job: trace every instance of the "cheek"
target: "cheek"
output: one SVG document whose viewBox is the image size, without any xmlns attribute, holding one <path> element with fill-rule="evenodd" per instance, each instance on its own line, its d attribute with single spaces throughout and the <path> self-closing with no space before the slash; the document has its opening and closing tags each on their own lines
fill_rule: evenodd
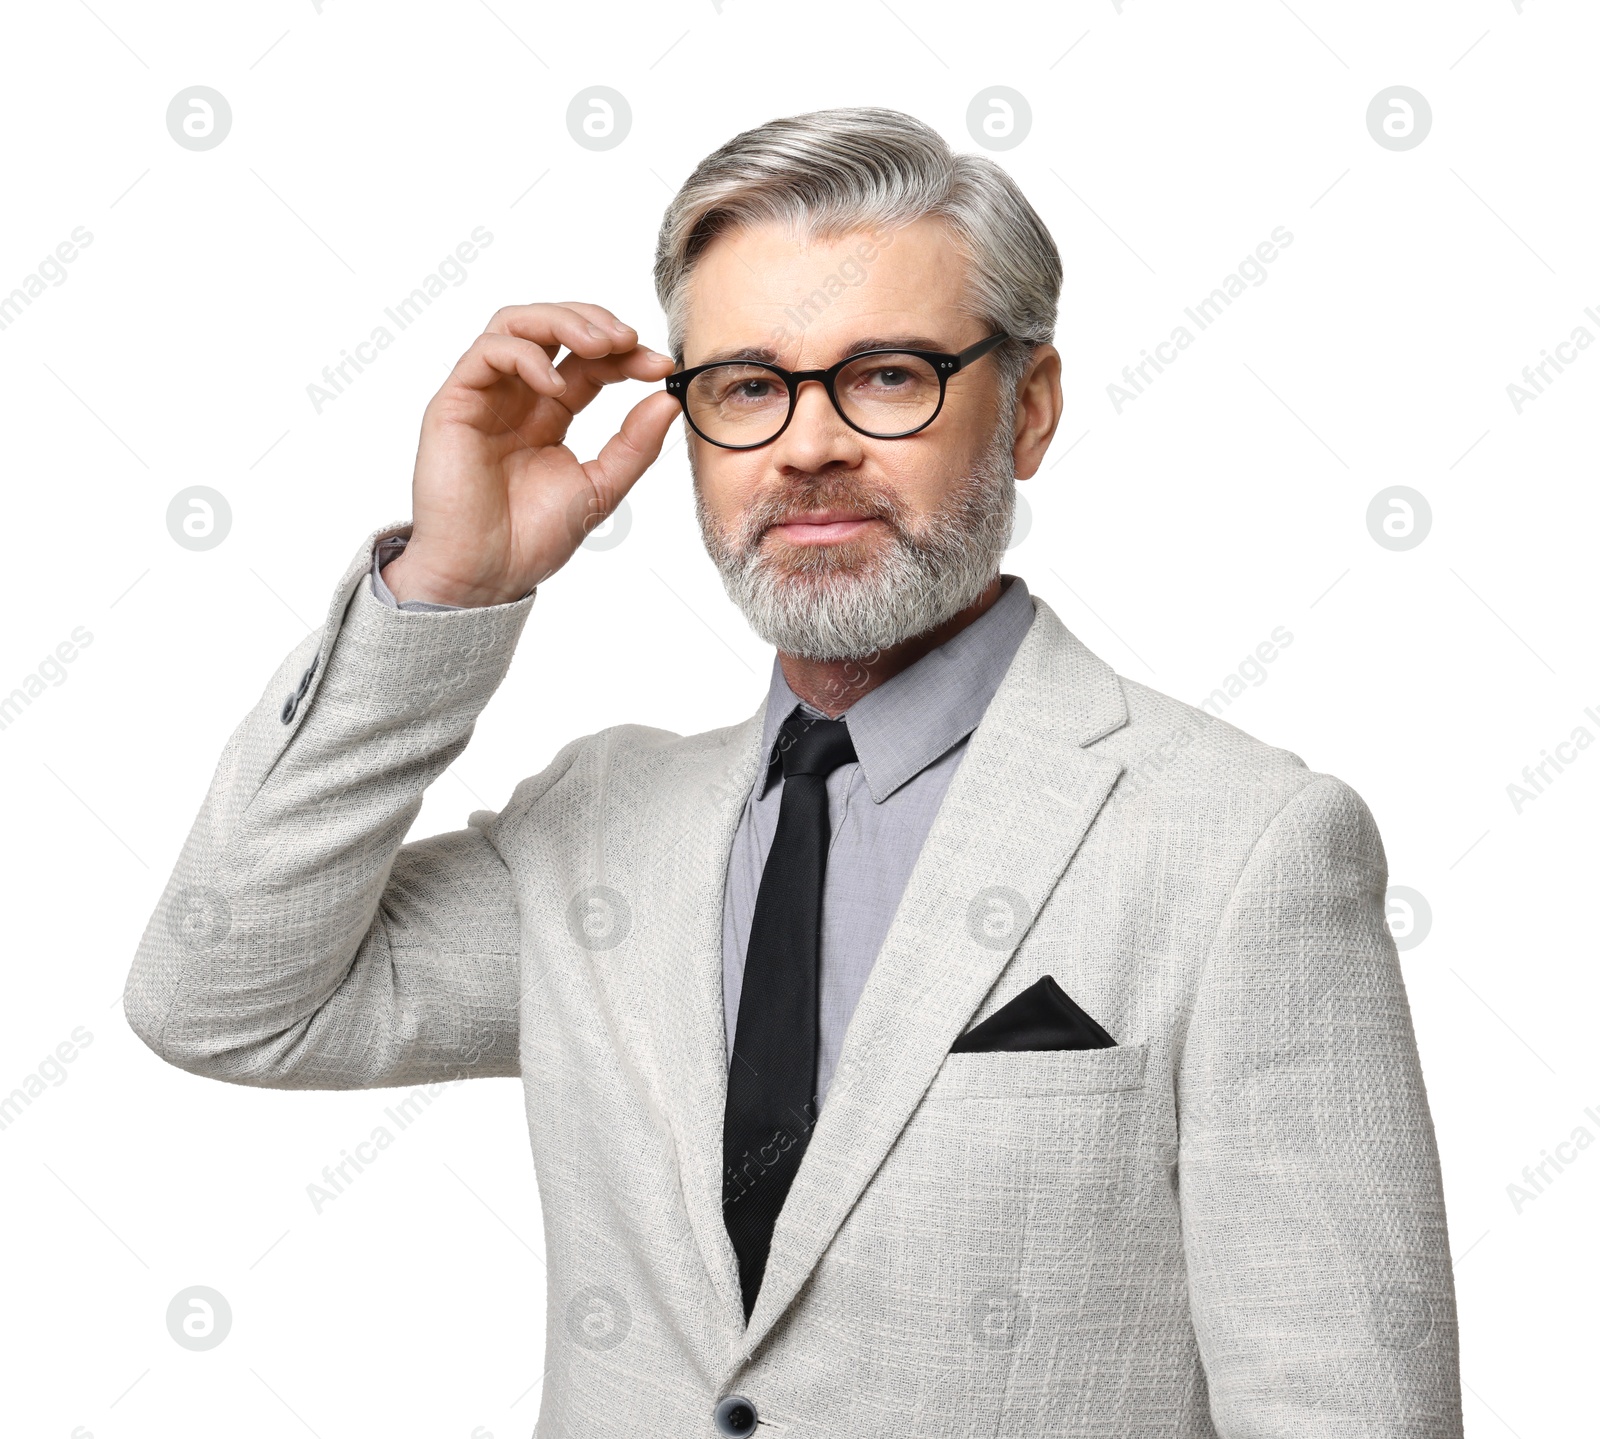
<svg viewBox="0 0 1600 1439">
<path fill-rule="evenodd" d="M 880 487 L 892 495 L 910 513 L 919 517 L 940 509 L 951 491 L 969 472 L 975 456 L 968 456 L 965 443 L 952 448 L 947 445 L 919 444 L 901 440 L 902 449 L 891 455 L 885 455 L 879 467 Z"/>
<path fill-rule="evenodd" d="M 731 452 L 720 450 L 696 437 L 692 441 L 696 484 L 703 506 L 718 525 L 726 529 L 734 525 L 758 490 L 760 471 L 754 463 Z"/>
</svg>

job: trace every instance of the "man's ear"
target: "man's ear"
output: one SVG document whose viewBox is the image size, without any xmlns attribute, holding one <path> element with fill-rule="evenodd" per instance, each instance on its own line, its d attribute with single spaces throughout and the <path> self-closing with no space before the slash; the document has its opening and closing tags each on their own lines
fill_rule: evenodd
<svg viewBox="0 0 1600 1439">
<path fill-rule="evenodd" d="M 1037 472 L 1065 409 L 1061 386 L 1061 363 L 1059 351 L 1051 344 L 1042 344 L 1035 347 L 1029 367 L 1020 382 L 1014 422 L 1013 460 L 1016 478 L 1023 481 Z"/>
</svg>

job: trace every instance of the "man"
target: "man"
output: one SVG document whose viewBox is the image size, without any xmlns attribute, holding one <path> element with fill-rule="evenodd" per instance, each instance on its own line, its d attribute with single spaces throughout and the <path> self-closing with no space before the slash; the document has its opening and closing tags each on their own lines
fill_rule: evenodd
<svg viewBox="0 0 1600 1439">
<path fill-rule="evenodd" d="M 410 521 L 373 534 L 336 588 L 324 627 L 292 652 L 231 741 L 128 979 L 129 1023 L 168 1062 L 228 1082 L 299 1089 L 413 1085 L 465 1075 L 521 1075 L 548 1236 L 547 1366 L 540 1435 L 1058 1435 L 1460 1435 L 1457 1332 L 1437 1153 L 1398 959 L 1383 919 L 1386 861 L 1370 812 L 1350 787 L 1202 712 L 1117 675 L 1000 565 L 1012 524 L 1013 482 L 1036 473 L 1063 410 L 1053 326 L 1062 267 L 1044 225 L 1004 171 L 893 111 L 837 110 L 773 122 L 735 138 L 701 164 L 667 210 L 655 265 L 671 358 L 594 303 L 532 304 L 500 310 L 426 409 Z M 703 537 L 731 596 L 777 653 L 765 701 L 740 724 L 688 738 L 628 724 L 577 740 L 469 828 L 402 845 L 426 787 L 465 746 L 545 583 L 647 468 L 683 416 Z M 570 420 L 606 383 L 666 380 L 586 465 L 561 444 Z"/>
</svg>

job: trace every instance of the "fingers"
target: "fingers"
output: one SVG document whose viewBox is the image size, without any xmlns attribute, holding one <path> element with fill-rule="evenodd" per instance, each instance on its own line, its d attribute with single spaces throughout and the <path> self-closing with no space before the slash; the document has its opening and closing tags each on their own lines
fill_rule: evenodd
<svg viewBox="0 0 1600 1439">
<path fill-rule="evenodd" d="M 582 466 L 608 514 L 658 456 L 668 430 L 682 411 L 676 399 L 664 392 L 649 395 L 627 413 L 618 432 L 604 446 L 597 457 Z"/>
<path fill-rule="evenodd" d="M 636 330 L 622 321 L 612 312 L 600 305 L 587 302 L 570 301 L 560 303 L 566 308 L 571 309 L 582 315 L 587 322 L 602 329 L 614 331 L 620 337 L 636 343 L 638 338 Z"/>
<path fill-rule="evenodd" d="M 575 414 L 585 406 L 607 385 L 627 379 L 658 383 L 676 368 L 673 358 L 637 345 L 626 352 L 593 359 L 569 354 L 554 368 L 567 382 L 568 388 L 561 396 L 562 403 Z"/>
<path fill-rule="evenodd" d="M 456 378 L 473 387 L 483 389 L 505 374 L 520 373 L 536 392 L 558 398 L 574 414 L 591 402 L 604 386 L 627 378 L 658 382 L 674 369 L 672 358 L 638 345 L 638 333 L 603 307 L 586 301 L 504 307 L 493 316 L 484 334 L 458 364 Z M 569 351 L 558 366 L 553 362 L 563 346 Z M 497 339 L 518 341 L 517 349 L 493 341 Z M 528 359 L 519 358 L 524 344 L 530 347 Z"/>
<path fill-rule="evenodd" d="M 452 372 L 454 380 L 473 389 L 488 389 L 506 376 L 517 376 L 537 394 L 561 398 L 568 387 L 568 381 L 560 374 L 543 347 L 529 340 L 505 333 L 486 332 L 478 337 L 457 363 Z"/>
<path fill-rule="evenodd" d="M 657 382 L 675 369 L 671 357 L 637 346 L 625 352 L 593 358 L 570 355 L 556 366 L 545 347 L 515 335 L 486 332 L 464 353 L 452 372 L 452 378 L 472 389 L 487 389 L 505 376 L 517 375 L 537 393 L 557 398 L 574 414 L 590 403 L 605 385 L 628 379 Z"/>
<path fill-rule="evenodd" d="M 560 345 L 585 358 L 599 358 L 608 354 L 632 349 L 637 343 L 637 333 L 599 306 L 582 303 L 564 304 L 541 303 L 501 308 L 490 321 L 487 332 L 515 335 L 541 345 L 553 361 Z"/>
</svg>

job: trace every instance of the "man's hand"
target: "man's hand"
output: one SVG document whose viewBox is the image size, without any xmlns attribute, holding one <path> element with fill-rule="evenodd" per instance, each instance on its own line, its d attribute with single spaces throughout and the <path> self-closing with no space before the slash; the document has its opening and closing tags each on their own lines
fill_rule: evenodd
<svg viewBox="0 0 1600 1439">
<path fill-rule="evenodd" d="M 383 569 L 384 581 L 398 600 L 416 599 L 461 606 L 485 606 L 517 600 L 559 569 L 654 461 L 680 405 L 665 391 L 650 395 L 633 408 L 596 458 L 584 464 L 562 443 L 573 417 L 607 385 L 629 378 L 658 382 L 674 369 L 672 358 L 639 346 L 637 333 L 599 305 L 568 302 L 502 308 L 459 361 L 424 413 L 413 483 L 413 532 L 405 551 Z M 563 345 L 570 353 L 557 365 L 554 360 Z"/>
</svg>

